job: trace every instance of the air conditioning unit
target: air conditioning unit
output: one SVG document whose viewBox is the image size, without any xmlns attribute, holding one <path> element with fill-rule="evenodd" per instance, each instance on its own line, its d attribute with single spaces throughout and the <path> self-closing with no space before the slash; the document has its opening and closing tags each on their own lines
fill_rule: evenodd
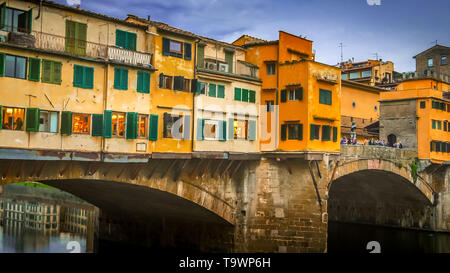
<svg viewBox="0 0 450 273">
<path fill-rule="evenodd" d="M 220 63 L 219 66 L 219 71 L 222 72 L 228 72 L 228 69 L 229 65 L 227 64 Z"/>
<path fill-rule="evenodd" d="M 206 68 L 210 70 L 217 70 L 217 66 L 216 63 L 208 62 L 206 64 Z"/>
</svg>

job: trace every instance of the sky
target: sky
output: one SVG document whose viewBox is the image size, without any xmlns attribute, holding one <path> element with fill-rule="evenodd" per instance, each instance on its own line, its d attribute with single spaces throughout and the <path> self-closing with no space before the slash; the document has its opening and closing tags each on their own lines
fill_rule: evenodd
<svg viewBox="0 0 450 273">
<path fill-rule="evenodd" d="M 438 44 L 450 46 L 450 0 L 248 0 L 81 0 L 81 8 L 123 19 L 130 13 L 143 18 L 151 16 L 151 20 L 159 21 L 200 35 L 227 42 L 231 42 L 245 34 L 268 40 L 277 40 L 279 30 L 303 36 L 313 41 L 313 48 L 316 53 L 316 61 L 332 65 L 341 61 L 341 49 L 338 44 L 343 43 L 343 60 L 354 58 L 354 62 L 378 58 L 394 62 L 394 69 L 399 72 L 415 71 L 415 62 L 413 56 L 435 45 L 437 40 Z M 64 0 L 55 1 L 65 4 Z"/>
</svg>

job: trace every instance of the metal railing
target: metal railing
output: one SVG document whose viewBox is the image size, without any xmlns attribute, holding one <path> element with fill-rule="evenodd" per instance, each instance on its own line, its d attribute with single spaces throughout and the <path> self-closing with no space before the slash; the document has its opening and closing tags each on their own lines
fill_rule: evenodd
<svg viewBox="0 0 450 273">
<path fill-rule="evenodd" d="M 250 77 L 254 78 L 258 78 L 259 75 L 257 67 L 251 66 L 233 59 L 233 65 L 231 74 L 233 74 Z M 223 72 L 230 73 L 229 70 L 222 68 L 224 65 L 228 67 L 228 64 L 225 59 L 213 56 L 209 56 L 205 55 L 204 58 L 204 67 L 199 66 L 199 67 L 207 70 Z"/>
<path fill-rule="evenodd" d="M 124 49 L 119 47 L 82 40 L 36 31 L 20 31 L 16 32 L 9 32 L 9 36 L 6 41 L 6 43 L 41 49 L 49 51 L 69 54 L 73 55 L 120 62 L 133 65 L 151 65 L 151 55 L 153 54 Z"/>
</svg>

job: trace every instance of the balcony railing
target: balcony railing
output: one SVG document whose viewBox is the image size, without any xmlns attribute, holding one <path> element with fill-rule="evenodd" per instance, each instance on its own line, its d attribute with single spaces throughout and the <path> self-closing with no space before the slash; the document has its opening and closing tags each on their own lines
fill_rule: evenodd
<svg viewBox="0 0 450 273">
<path fill-rule="evenodd" d="M 7 43 L 45 50 L 48 51 L 64 53 L 74 55 L 106 60 L 115 61 L 133 65 L 140 65 L 149 66 L 151 63 L 151 54 L 124 49 L 119 47 L 96 43 L 83 40 L 79 40 L 42 32 L 33 31 L 31 32 L 10 32 L 6 41 Z"/>
<path fill-rule="evenodd" d="M 199 65 L 199 68 L 212 71 L 216 71 L 226 73 L 243 76 L 254 78 L 259 78 L 258 67 L 247 63 L 242 61 L 233 61 L 233 66 L 230 73 L 229 66 L 225 59 L 211 56 L 204 56 L 204 65 L 203 67 Z"/>
</svg>

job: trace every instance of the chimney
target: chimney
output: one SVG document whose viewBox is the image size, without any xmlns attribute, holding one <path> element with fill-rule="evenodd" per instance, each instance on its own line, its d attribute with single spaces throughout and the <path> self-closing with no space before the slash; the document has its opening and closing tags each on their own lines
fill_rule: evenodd
<svg viewBox="0 0 450 273">
<path fill-rule="evenodd" d="M 147 20 L 150 21 L 151 16 L 149 15 L 148 14 Z"/>
</svg>

